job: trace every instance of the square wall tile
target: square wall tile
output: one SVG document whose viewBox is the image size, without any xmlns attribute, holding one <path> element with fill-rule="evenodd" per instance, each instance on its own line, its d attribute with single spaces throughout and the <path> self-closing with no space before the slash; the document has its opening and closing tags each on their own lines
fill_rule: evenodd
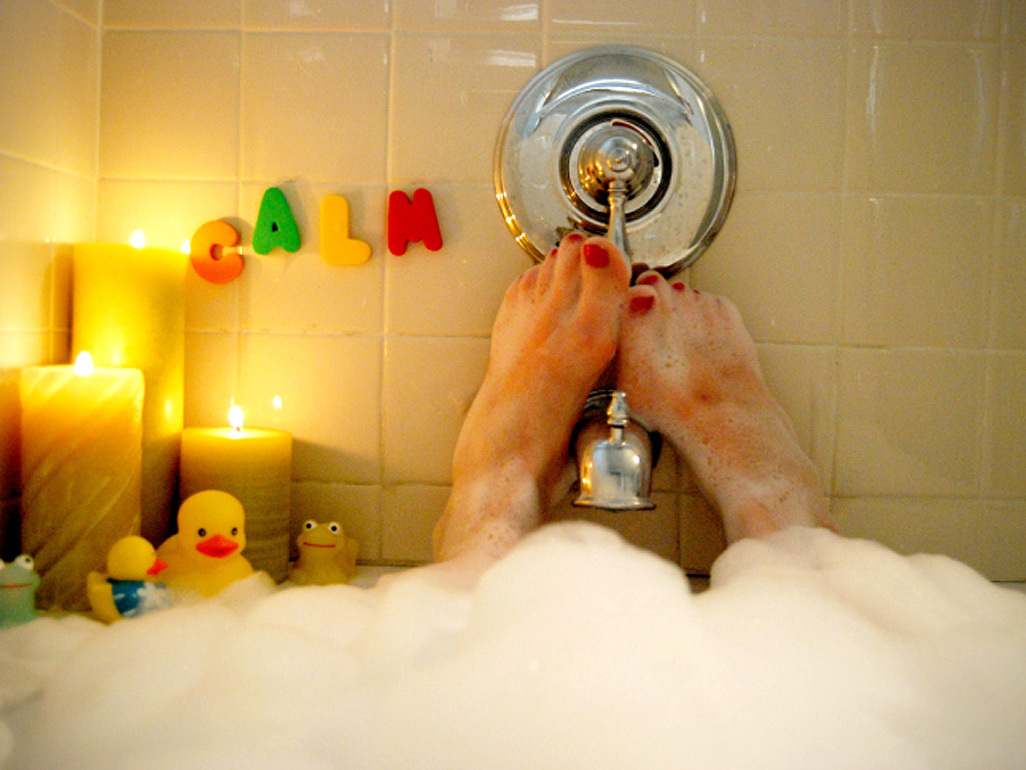
<svg viewBox="0 0 1026 770">
<path fill-rule="evenodd" d="M 384 184 L 389 72 L 389 40 L 386 35 L 330 33 L 247 33 L 243 36 L 241 174 L 247 180 L 298 179 L 348 184 Z"/>
<path fill-rule="evenodd" d="M 405 484 L 386 487 L 383 494 L 382 513 L 382 536 L 381 559 L 386 562 L 407 562 L 422 563 L 433 559 L 432 536 L 434 525 L 443 512 L 451 491 L 448 486 L 436 486 L 417 484 Z"/>
<path fill-rule="evenodd" d="M 987 430 L 985 449 L 984 493 L 990 496 L 1026 498 L 1026 354 L 995 354 L 989 360 L 989 382 L 987 408 Z"/>
<path fill-rule="evenodd" d="M 679 528 L 680 543 L 679 548 L 681 566 L 688 574 L 709 575 L 713 564 L 718 556 L 728 547 L 721 517 L 712 505 L 704 497 L 697 495 L 682 496 L 677 500 L 680 515 Z"/>
<path fill-rule="evenodd" d="M 1000 135 L 1002 179 L 1002 192 L 1011 195 L 1026 195 L 1026 44 L 1006 45 L 1002 60 L 1002 96 L 1003 108 L 999 129 Z"/>
<path fill-rule="evenodd" d="M 679 517 L 676 504 L 676 495 L 668 492 L 654 492 L 651 497 L 657 508 L 640 511 L 611 511 L 599 509 L 573 507 L 572 503 L 573 495 L 564 498 L 556 509 L 548 514 L 552 521 L 585 521 L 605 527 L 616 532 L 630 544 L 655 554 L 675 564 L 679 563 L 679 547 L 680 541 L 678 529 Z"/>
<path fill-rule="evenodd" d="M 985 363 L 982 354 L 935 350 L 897 350 L 843 349 L 840 360 L 834 493 L 840 496 L 935 496 L 966 497 L 978 493 Z"/>
<path fill-rule="evenodd" d="M 924 44 L 891 42 L 876 44 L 855 43 L 850 49 L 847 109 L 846 180 L 850 189 L 882 192 L 985 194 L 993 193 L 998 118 L 999 52 L 995 46 L 968 44 Z"/>
<path fill-rule="evenodd" d="M 99 136 L 99 99 L 98 82 L 100 47 L 97 29 L 68 14 L 61 14 L 58 25 L 56 46 L 53 52 L 56 59 L 57 78 L 51 89 L 54 100 L 54 118 L 55 144 L 53 162 L 56 167 L 81 175 L 94 176 L 97 171 L 97 144 Z"/>
<path fill-rule="evenodd" d="M 783 345 L 764 345 L 758 347 L 762 372 L 773 395 L 791 419 L 801 446 L 815 464 L 825 491 L 829 493 L 832 481 L 835 425 L 837 353 L 834 347 Z"/>
<path fill-rule="evenodd" d="M 758 40 L 700 39 L 697 72 L 722 103 L 735 136 L 738 155 L 738 191 L 768 190 L 781 191 L 840 191 L 844 144 L 843 122 L 845 77 L 843 43 L 831 40 L 792 40 L 767 38 Z"/>
<path fill-rule="evenodd" d="M 987 341 L 990 257 L 993 248 L 994 204 L 988 199 L 964 197 L 905 196 L 851 197 L 846 200 L 841 281 L 843 339 L 855 344 L 929 345 L 947 347 L 982 347 Z"/>
<path fill-rule="evenodd" d="M 228 411 L 237 399 L 239 374 L 239 338 L 237 334 L 224 332 L 192 331 L 187 328 L 185 335 L 184 381 L 184 426 L 189 427 L 223 427 L 228 425 Z M 251 421 L 257 415 L 253 414 L 246 417 L 247 423 Z"/>
<path fill-rule="evenodd" d="M 833 194 L 798 194 L 741 192 L 737 195 L 722 231 L 692 269 L 695 285 L 701 289 L 728 296 L 739 306 L 749 330 L 758 341 L 822 343 L 835 342 L 837 335 L 836 317 L 839 232 L 841 217 L 840 196 Z"/>
<path fill-rule="evenodd" d="M 341 524 L 346 535 L 358 541 L 357 561 L 375 561 L 380 559 L 381 539 L 381 488 L 377 486 L 352 485 L 314 482 L 299 482 L 292 485 L 291 498 L 290 559 L 298 558 L 297 539 L 301 533 L 304 521 L 313 519 L 320 523 L 337 522 Z"/>
<path fill-rule="evenodd" d="M 1001 0 L 851 0 L 850 30 L 854 36 L 906 40 L 944 41 L 949 40 L 964 40 L 987 41 L 997 39 L 1000 30 Z"/>
<path fill-rule="evenodd" d="M 421 243 L 411 243 L 403 256 L 385 256 L 387 288 L 387 326 L 389 333 L 438 335 L 489 336 L 498 309 L 508 287 L 517 276 L 533 264 L 529 256 L 515 242 L 501 215 L 491 186 L 439 184 L 430 187 L 444 246 L 437 252 L 428 252 Z"/>
<path fill-rule="evenodd" d="M 982 550 L 980 534 L 987 526 L 979 504 L 966 500 L 907 498 L 859 498 L 834 500 L 833 514 L 839 530 L 846 536 L 874 540 L 902 554 L 941 554 L 960 560 L 978 569 L 995 566 Z"/>
<path fill-rule="evenodd" d="M 835 37 L 843 34 L 847 15 L 847 3 L 843 0 L 788 0 L 784 2 L 752 2 L 748 0 L 697 0 L 697 35 L 702 36 L 733 37 L 767 36 L 772 37 Z"/>
<path fill-rule="evenodd" d="M 218 180 L 235 179 L 238 167 L 238 131 L 240 36 L 234 32 L 129 32 L 107 31 L 103 37 L 101 95 L 100 174 L 106 177 L 157 179 Z"/>
<path fill-rule="evenodd" d="M 293 433 L 293 477 L 295 481 L 322 481 L 364 484 L 380 483 L 381 450 L 379 406 L 381 397 L 381 340 L 377 337 L 335 337 L 257 334 L 243 334 L 240 345 L 239 384 L 235 402 L 244 408 L 248 425 L 278 427 Z M 279 411 L 273 408 L 274 396 L 280 396 L 282 405 Z"/>
<path fill-rule="evenodd" d="M 36 0 L 9 0 L 0 5 L 0 48 L 5 54 L 0 60 L 0 108 L 4 117 L 0 124 L 0 151 L 40 163 L 53 163 L 58 127 L 57 93 L 59 56 L 40 55 L 40 52 L 60 52 L 59 31 L 62 27 L 62 13 L 50 3 Z"/>
<path fill-rule="evenodd" d="M 1007 501 L 982 501 L 973 508 L 976 538 L 976 554 L 967 562 L 992 580 L 1026 582 L 1026 548 L 1022 548 L 1026 540 L 1026 501 L 1021 500 Z"/>
<path fill-rule="evenodd" d="M 0 241 L 0 330 L 38 330 L 49 329 L 51 325 L 53 294 L 55 245 L 42 241 Z"/>
<path fill-rule="evenodd" d="M 294 332 L 325 334 L 348 333 L 380 333 L 382 328 L 384 269 L 387 254 L 383 232 L 387 194 L 384 186 L 358 187 L 292 183 L 281 185 L 300 231 L 301 248 L 293 254 L 274 249 L 266 256 L 252 252 L 251 239 L 266 186 L 247 184 L 243 186 L 241 209 L 247 221 L 245 241 L 246 267 L 239 279 L 242 293 L 241 327 L 250 331 Z M 349 204 L 349 231 L 351 237 L 369 244 L 372 249 L 371 258 L 359 266 L 332 266 L 321 257 L 320 208 L 322 199 L 329 194 L 341 194 Z"/>
<path fill-rule="evenodd" d="M 94 26 L 98 25 L 100 21 L 100 0 L 55 0 L 56 4 L 90 24 Z"/>
<path fill-rule="evenodd" d="M 442 485 L 450 483 L 453 453 L 465 416 L 482 381 L 487 367 L 489 340 L 480 339 L 389 336 L 386 343 L 383 408 L 385 483 L 422 483 Z"/>
<path fill-rule="evenodd" d="M 1026 200 L 1019 199 L 1002 202 L 992 290 L 992 331 L 991 342 L 996 348 L 1026 350 L 1026 303 L 1023 299 L 1026 295 Z"/>
<path fill-rule="evenodd" d="M 395 4 L 396 30 L 449 30 L 459 32 L 508 31 L 538 31 L 541 27 L 541 2 L 521 2 L 517 0 L 477 0 L 470 2 L 463 0 L 397 0 Z"/>
<path fill-rule="evenodd" d="M 218 0 L 214 3 L 207 0 L 181 0 L 171 3 L 160 0 L 103 0 L 103 25 L 105 29 L 238 29 L 241 12 L 240 8 L 241 0 Z"/>
<path fill-rule="evenodd" d="M 349 31 L 386 31 L 390 29 L 391 17 L 389 0 L 305 0 L 301 2 L 283 2 L 279 0 L 242 0 L 243 28 L 266 30 L 326 30 Z"/>
<path fill-rule="evenodd" d="M 673 2 L 624 3 L 613 0 L 550 0 L 545 7 L 551 29 L 572 28 L 595 32 L 605 29 L 614 32 L 659 34 L 664 35 L 686 35 L 694 32 L 694 0 L 680 0 Z"/>
<path fill-rule="evenodd" d="M 1026 6 L 1018 0 L 1006 0 L 1003 4 L 1002 33 L 1002 38 L 1007 41 L 1016 41 L 1021 42 L 1026 41 Z"/>
<path fill-rule="evenodd" d="M 127 243 L 135 230 L 143 230 L 148 245 L 179 251 L 201 225 L 210 220 L 235 217 L 238 212 L 238 185 L 234 182 L 140 181 L 101 179 L 98 192 L 99 208 L 97 235 L 101 242 Z"/>
<path fill-rule="evenodd" d="M 91 241 L 95 239 L 97 215 L 97 182 L 95 177 L 84 177 L 56 170 L 53 174 L 53 200 L 54 218 L 52 224 L 52 238 L 59 243 L 69 243 Z"/>
<path fill-rule="evenodd" d="M 53 240 L 55 214 L 54 209 L 56 173 L 50 169 L 36 164 L 0 155 L 0 243 L 37 242 Z"/>
<path fill-rule="evenodd" d="M 389 117 L 390 153 L 389 184 L 408 185 L 413 183 L 474 182 L 483 184 L 492 182 L 492 161 L 496 137 L 504 115 L 522 88 L 539 68 L 541 60 L 541 35 L 507 35 L 489 34 L 450 36 L 435 34 L 395 33 L 394 38 L 395 55 L 391 112 Z"/>
</svg>

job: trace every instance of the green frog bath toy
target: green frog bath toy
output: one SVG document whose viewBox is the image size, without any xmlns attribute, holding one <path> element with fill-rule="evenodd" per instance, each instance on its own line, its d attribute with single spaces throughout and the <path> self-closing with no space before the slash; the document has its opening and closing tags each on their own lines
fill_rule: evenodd
<svg viewBox="0 0 1026 770">
<path fill-rule="evenodd" d="M 290 574 L 291 581 L 300 585 L 327 585 L 335 583 L 346 583 L 355 575 L 358 545 L 355 539 L 347 537 L 341 525 L 337 522 L 321 524 L 313 520 L 309 520 L 304 523 L 302 531 L 296 542 L 299 550 L 299 557 Z"/>
<path fill-rule="evenodd" d="M 22 554 L 7 565 L 0 559 L 0 628 L 12 627 L 32 620 L 37 617 L 35 602 L 36 591 L 40 583 L 40 577 L 34 568 L 34 560 L 29 554 Z"/>
</svg>

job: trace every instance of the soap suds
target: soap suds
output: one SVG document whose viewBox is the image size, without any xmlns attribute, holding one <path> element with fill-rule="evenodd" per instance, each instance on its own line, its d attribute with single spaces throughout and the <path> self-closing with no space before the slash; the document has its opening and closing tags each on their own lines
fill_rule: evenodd
<svg viewBox="0 0 1026 770">
<path fill-rule="evenodd" d="M 45 618 L 0 633 L 0 752 L 9 767 L 209 767 L 390 768 L 421 766 L 455 768 L 676 767 L 1024 767 L 1026 758 L 1020 723 L 1026 708 L 1026 597 L 994 586 L 963 565 L 940 556 L 901 557 L 873 543 L 843 539 L 827 531 L 799 528 L 733 545 L 717 562 L 708 592 L 692 596 L 679 569 L 593 525 L 573 523 L 544 527 L 491 567 L 439 565 L 389 576 L 372 589 L 338 586 L 275 589 L 255 576 L 216 599 L 104 627 L 79 617 Z"/>
</svg>

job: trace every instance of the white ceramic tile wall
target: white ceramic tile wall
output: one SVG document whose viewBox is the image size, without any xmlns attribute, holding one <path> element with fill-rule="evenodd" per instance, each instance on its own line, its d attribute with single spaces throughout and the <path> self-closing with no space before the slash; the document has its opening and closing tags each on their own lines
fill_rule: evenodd
<svg viewBox="0 0 1026 770">
<path fill-rule="evenodd" d="M 54 244 L 88 236 L 120 241 L 141 226 L 155 243 L 176 247 L 205 220 L 228 217 L 249 243 L 264 189 L 278 184 L 290 200 L 305 244 L 297 254 L 248 255 L 240 280 L 216 287 L 190 275 L 187 288 L 188 359 L 186 420 L 189 425 L 221 424 L 231 398 L 246 407 L 254 422 L 276 421 L 296 434 L 295 518 L 337 516 L 360 538 L 364 559 L 401 562 L 427 559 L 429 528 L 446 500 L 450 456 L 458 425 L 485 368 L 489 327 L 507 282 L 530 263 L 507 235 L 491 193 L 491 149 L 505 108 L 533 73 L 562 54 L 599 42 L 627 42 L 656 48 L 693 67 L 723 101 L 737 137 L 741 172 L 735 206 L 720 237 L 688 276 L 697 286 L 734 297 L 757 339 L 767 375 L 828 486 L 842 529 L 908 549 L 942 550 L 963 558 L 996 578 L 1026 578 L 1026 252 L 1026 6 L 1019 0 L 658 0 L 641 4 L 588 0 L 307 0 L 223 0 L 169 3 L 158 0 L 105 0 L 99 51 L 96 1 L 6 0 L 0 38 L 19 63 L 0 62 L 0 228 L 3 246 L 0 316 L 3 368 L 52 357 L 66 326 L 50 265 Z M 671 452 L 657 470 L 659 513 L 624 519 L 620 528 L 635 541 L 701 571 L 722 547 L 722 531 Z M 433 192 L 445 246 L 434 254 L 414 243 L 403 258 L 388 255 L 384 243 L 386 195 L 422 185 Z M 352 206 L 351 232 L 374 247 L 371 262 L 356 268 L 329 268 L 319 257 L 318 201 L 328 193 L 343 193 Z"/>
</svg>

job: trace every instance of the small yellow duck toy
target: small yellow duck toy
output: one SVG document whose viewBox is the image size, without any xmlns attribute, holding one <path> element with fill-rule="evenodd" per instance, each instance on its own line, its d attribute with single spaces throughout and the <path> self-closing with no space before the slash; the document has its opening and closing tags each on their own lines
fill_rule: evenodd
<svg viewBox="0 0 1026 770">
<path fill-rule="evenodd" d="M 320 524 L 314 520 L 309 520 L 304 523 L 303 528 L 296 542 L 299 549 L 299 556 L 290 573 L 290 580 L 299 585 L 325 585 L 348 582 L 355 574 L 358 545 L 356 540 L 346 536 L 341 525 L 336 522 Z"/>
<path fill-rule="evenodd" d="M 129 536 L 118 539 L 107 554 L 107 574 L 93 571 L 87 575 L 87 595 L 94 615 L 103 622 L 111 623 L 122 618 L 137 617 L 151 611 L 166 608 L 171 605 L 171 598 L 166 586 L 153 580 L 167 565 L 157 557 L 153 546 L 144 538 L 137 536 Z"/>
<path fill-rule="evenodd" d="M 246 543 L 244 509 L 238 499 L 228 493 L 218 490 L 205 490 L 192 495 L 181 504 L 177 518 L 178 533 L 170 537 L 157 549 L 157 556 L 168 564 L 164 579 L 170 588 L 198 594 L 208 597 L 216 595 L 232 583 L 252 575 L 254 570 L 242 553 Z"/>
</svg>

